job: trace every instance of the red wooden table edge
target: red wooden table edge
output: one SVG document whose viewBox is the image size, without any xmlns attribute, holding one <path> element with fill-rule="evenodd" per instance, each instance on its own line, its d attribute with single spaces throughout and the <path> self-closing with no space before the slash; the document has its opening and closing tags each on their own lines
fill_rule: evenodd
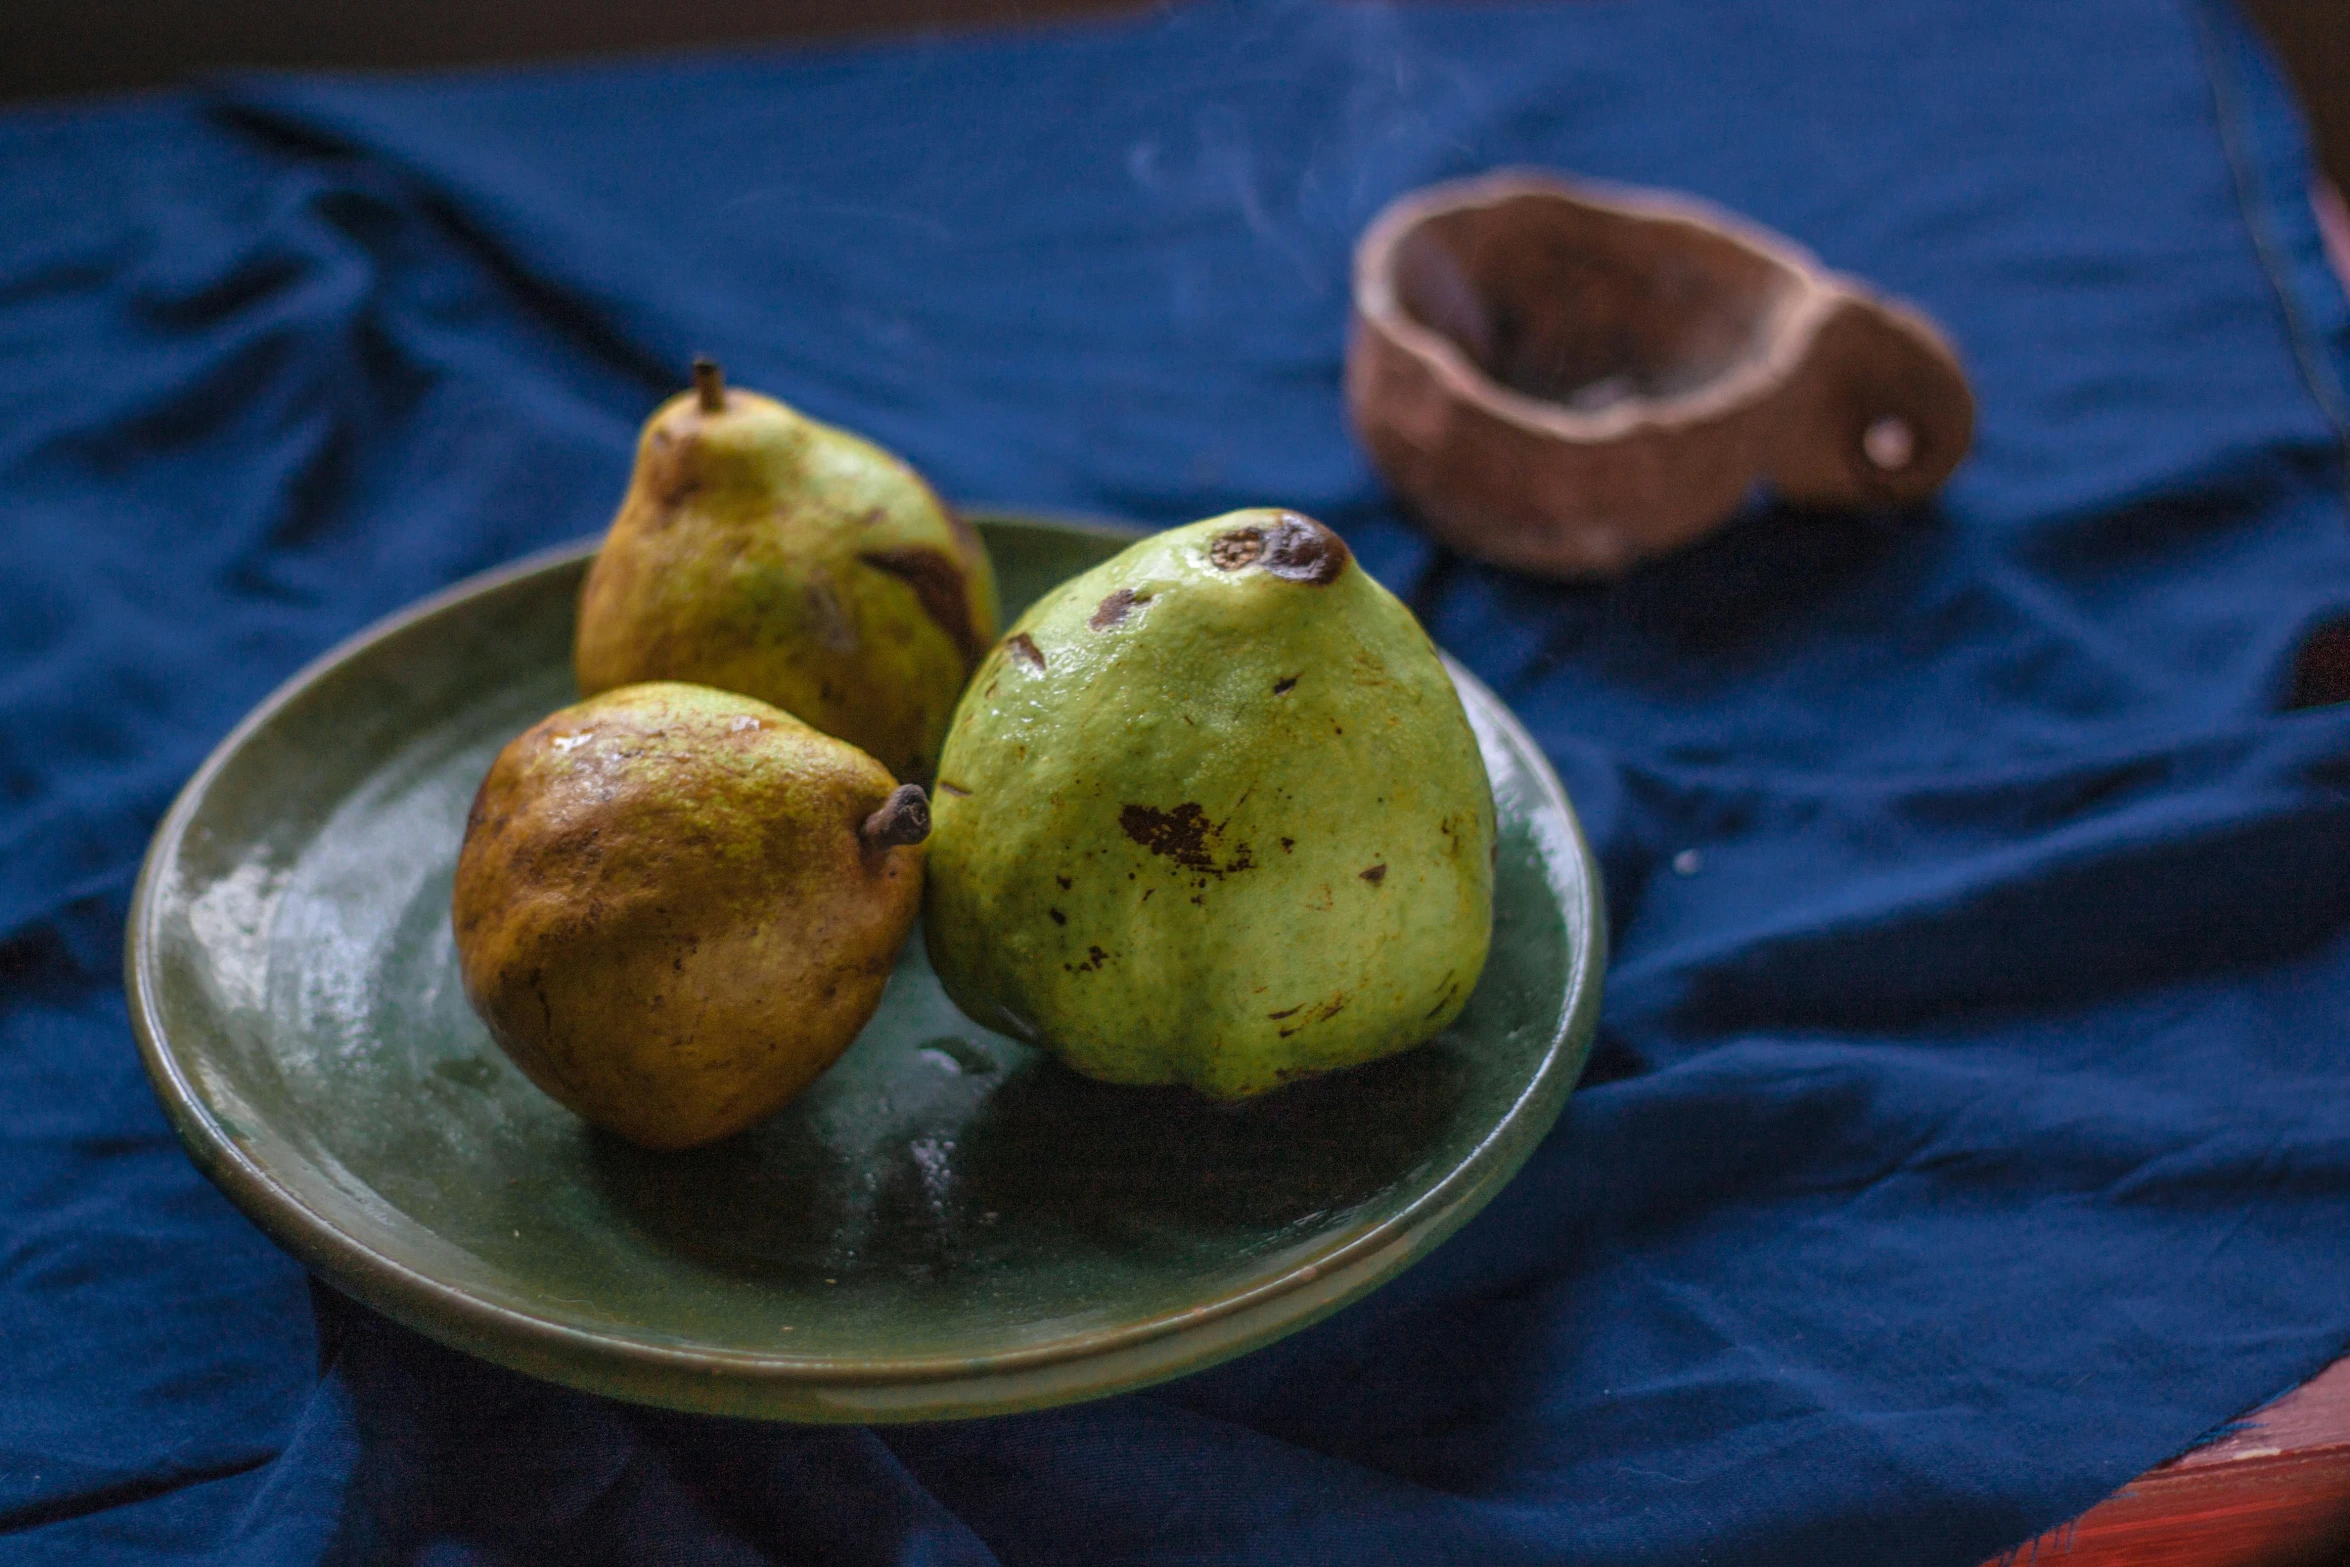
<svg viewBox="0 0 2350 1567">
<path fill-rule="evenodd" d="M 1994 1560 L 1998 1565 L 2046 1561 L 2066 1567 L 2280 1567 L 2287 1563 L 2339 1562 L 2350 1545 L 2350 1358 L 2341 1359 L 2286 1396 L 2252 1413 L 2239 1429 L 2149 1471 L 2080 1517 Z"/>
</svg>

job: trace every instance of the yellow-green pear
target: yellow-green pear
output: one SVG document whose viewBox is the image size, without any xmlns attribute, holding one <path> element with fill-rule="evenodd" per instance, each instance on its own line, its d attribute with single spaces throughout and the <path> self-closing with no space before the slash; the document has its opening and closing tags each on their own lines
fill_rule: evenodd
<svg viewBox="0 0 2350 1567">
<path fill-rule="evenodd" d="M 504 747 L 473 802 L 454 882 L 453 924 L 465 993 L 507 1055 L 540 1088 L 586 1119 L 651 1148 L 683 1148 L 729 1135 L 773 1113 L 837 1059 L 872 1015 L 918 909 L 928 804 L 919 785 L 900 786 L 875 759 L 754 698 L 688 684 L 652 683 L 623 687 L 554 713 Z"/>
<path fill-rule="evenodd" d="M 584 695 L 650 679 L 688 681 L 752 695 L 868 752 L 901 779 L 927 782 L 934 774 L 938 746 L 970 670 L 996 635 L 999 607 L 992 569 L 981 540 L 906 463 L 863 438 L 807 417 L 773 399 L 726 385 L 715 364 L 696 362 L 696 389 L 665 402 L 642 430 L 632 481 L 584 586 L 574 651 L 575 675 Z"/>
<path fill-rule="evenodd" d="M 1245 1098 L 1302 1075 L 1367 1061 L 1426 1041 L 1458 1015 L 1483 969 L 1491 933 L 1494 804 L 1474 734 L 1435 649 L 1408 609 L 1359 567 L 1338 535 L 1297 513 L 1254 509 L 1157 534 L 1057 589 L 1033 607 L 979 669 L 948 734 L 935 793 L 924 924 L 932 963 L 950 995 L 978 1022 L 1048 1047 L 1081 1073 L 1118 1084 L 1187 1084 L 1212 1098 Z"/>
</svg>

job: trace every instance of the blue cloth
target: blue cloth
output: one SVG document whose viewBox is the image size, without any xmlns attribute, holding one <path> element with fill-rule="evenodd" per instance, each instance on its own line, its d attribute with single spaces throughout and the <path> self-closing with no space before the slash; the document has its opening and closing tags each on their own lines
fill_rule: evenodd
<svg viewBox="0 0 2350 1567">
<path fill-rule="evenodd" d="M 1263 1 L 1014 35 L 399 82 L 277 79 L 0 117 L 0 1558 L 13 1562 L 1973 1563 L 2050 1525 L 2329 1359 L 2350 1337 L 2350 709 L 2288 704 L 2300 641 L 2350 608 L 2343 451 L 2350 310 L 2319 259 L 2301 130 L 2274 73 L 2231 12 L 2178 0 L 1762 0 L 1413 7 Z M 428 589 L 607 520 L 639 421 L 699 349 L 735 375 L 902 449 L 953 495 L 1176 521 L 1265 501 L 1322 515 L 1519 711 L 1556 760 L 1605 858 L 1617 955 L 1596 1064 L 1554 1137 L 1478 1221 L 1386 1291 L 1285 1343 L 1153 1393 L 997 1422 L 873 1431 L 768 1428 L 637 1411 L 495 1371 L 314 1288 L 195 1174 L 168 1134 L 132 1051 L 115 952 L 137 855 L 173 790 L 240 714 L 310 654 Z M 1338 391 L 1350 242 L 1384 200 L 1413 185 L 1516 161 L 1698 191 L 1934 312 L 1962 347 L 1982 404 L 1978 446 L 1937 508 L 1836 518 L 1759 504 L 1717 539 L 1611 587 L 1547 586 L 1441 556 L 1399 520 L 1343 428 Z"/>
</svg>

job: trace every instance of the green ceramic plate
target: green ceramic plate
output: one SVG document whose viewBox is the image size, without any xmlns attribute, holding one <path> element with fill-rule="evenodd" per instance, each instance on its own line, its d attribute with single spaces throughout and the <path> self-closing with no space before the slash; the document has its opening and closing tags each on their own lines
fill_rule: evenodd
<svg viewBox="0 0 2350 1567">
<path fill-rule="evenodd" d="M 760 1129 L 691 1154 L 648 1154 L 591 1130 L 539 1094 L 501 1056 L 462 999 L 447 912 L 463 817 L 488 761 L 510 736 L 574 697 L 568 654 L 584 546 L 468 581 L 365 633 L 300 674 L 236 729 L 192 780 L 158 829 L 128 930 L 131 1009 L 152 1081 L 194 1160 L 257 1224 L 331 1283 L 417 1330 L 510 1367 L 609 1395 L 687 1409 L 791 1420 L 889 1421 L 995 1414 L 1122 1391 L 1203 1367 L 1299 1328 L 1394 1276 L 1457 1227 L 1504 1183 L 1554 1122 L 1578 1074 L 1598 1014 L 1602 929 L 1595 874 L 1567 803 L 1538 750 L 1491 695 L 1456 671 L 1494 782 L 1501 824 L 1495 943 L 1487 972 L 1459 1024 L 1428 1047 L 1230 1109 L 1167 1091 L 1096 1086 L 961 1017 L 910 942 L 873 1024 L 817 1086 Z M 1121 549 L 1132 536 L 1104 528 L 980 518 L 1012 608 Z"/>
</svg>

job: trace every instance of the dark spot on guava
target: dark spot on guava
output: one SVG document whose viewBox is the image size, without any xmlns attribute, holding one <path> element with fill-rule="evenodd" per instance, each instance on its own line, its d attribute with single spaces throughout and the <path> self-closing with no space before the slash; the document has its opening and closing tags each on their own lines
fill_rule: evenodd
<svg viewBox="0 0 2350 1567">
<path fill-rule="evenodd" d="M 1211 562 L 1218 570 L 1231 571 L 1241 569 L 1255 562 L 1264 552 L 1264 537 L 1261 530 L 1251 527 L 1220 535 L 1210 545 L 1209 556 Z"/>
<path fill-rule="evenodd" d="M 1278 680 L 1273 687 L 1273 694 L 1282 695 L 1293 689 L 1298 682 L 1298 676 L 1287 676 Z"/>
<path fill-rule="evenodd" d="M 1334 582 L 1350 562 L 1352 553 L 1338 536 L 1322 524 L 1293 512 L 1276 512 L 1270 522 L 1245 526 L 1219 536 L 1209 547 L 1210 562 L 1220 570 L 1234 571 L 1254 564 L 1282 579 L 1320 586 Z"/>
<path fill-rule="evenodd" d="M 969 797 L 972 792 L 963 786 L 942 779 L 938 781 L 937 787 L 941 793 L 962 797 Z"/>
<path fill-rule="evenodd" d="M 966 573 L 960 563 L 938 550 L 920 546 L 859 552 L 859 561 L 904 580 L 914 593 L 923 612 L 947 635 L 964 657 L 966 668 L 976 663 L 982 651 L 968 605 Z"/>
<path fill-rule="evenodd" d="M 1064 875 L 1060 875 L 1056 874 L 1055 879 L 1062 889 L 1066 890 L 1070 889 L 1073 885 L 1072 879 Z"/>
<path fill-rule="evenodd" d="M 1057 908 L 1048 908 L 1048 916 L 1058 925 L 1066 926 L 1067 921 L 1065 914 Z"/>
<path fill-rule="evenodd" d="M 1127 804 L 1121 809 L 1120 826 L 1129 838 L 1147 849 L 1192 869 L 1212 869 L 1214 862 L 1205 845 L 1212 826 L 1198 802 L 1186 802 L 1167 812 L 1147 805 Z"/>
<path fill-rule="evenodd" d="M 1089 628 L 1099 631 L 1114 627 L 1124 620 L 1132 606 L 1141 601 L 1133 589 L 1121 587 L 1106 596 L 1088 619 Z"/>
<path fill-rule="evenodd" d="M 1078 966 L 1086 969 L 1099 970 L 1107 960 L 1108 955 L 1099 946 L 1088 946 L 1088 960 Z"/>
<path fill-rule="evenodd" d="M 1293 850 L 1294 840 L 1287 837 L 1283 837 L 1279 839 L 1280 845 L 1284 852 L 1289 852 Z"/>
<path fill-rule="evenodd" d="M 1384 863 L 1374 865 L 1359 873 L 1361 879 L 1374 885 L 1381 883 L 1386 875 L 1387 867 Z"/>
<path fill-rule="evenodd" d="M 1014 634 L 1005 640 L 1005 648 L 1011 656 L 1027 663 L 1040 672 L 1046 668 L 1045 656 L 1030 636 L 1023 632 Z"/>
<path fill-rule="evenodd" d="M 1288 1018 L 1302 1009 L 1305 1003 L 1301 1003 L 1284 1010 L 1267 1014 L 1268 1019 L 1277 1020 Z"/>
<path fill-rule="evenodd" d="M 1204 876 L 1219 876 L 1255 868 L 1250 844 L 1239 842 L 1231 859 L 1219 865 L 1210 843 L 1220 835 L 1220 824 L 1211 823 L 1197 802 L 1186 802 L 1170 811 L 1130 803 L 1121 809 L 1120 826 L 1131 840 L 1191 871 L 1204 873 L 1198 885 L 1205 888 Z"/>
</svg>

